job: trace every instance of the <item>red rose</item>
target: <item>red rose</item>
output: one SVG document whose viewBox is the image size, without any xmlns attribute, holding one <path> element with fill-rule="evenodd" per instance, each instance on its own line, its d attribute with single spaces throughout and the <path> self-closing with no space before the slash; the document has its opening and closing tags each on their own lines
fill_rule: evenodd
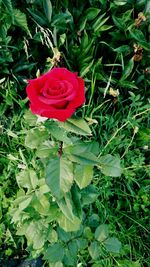
<svg viewBox="0 0 150 267">
<path fill-rule="evenodd" d="M 78 77 L 76 73 L 71 72 L 65 68 L 54 68 L 48 72 L 38 78 L 29 81 L 29 83 L 26 89 L 28 97 L 30 101 L 30 108 L 33 113 L 44 117 L 57 119 L 60 121 L 65 121 L 72 116 L 76 109 L 84 103 L 85 99 L 84 86 L 84 82 L 82 78 Z"/>
</svg>

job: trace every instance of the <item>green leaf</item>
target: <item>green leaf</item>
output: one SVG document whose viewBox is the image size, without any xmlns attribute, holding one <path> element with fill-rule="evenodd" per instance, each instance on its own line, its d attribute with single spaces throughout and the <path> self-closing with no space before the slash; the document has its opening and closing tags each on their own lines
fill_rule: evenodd
<svg viewBox="0 0 150 267">
<path fill-rule="evenodd" d="M 72 144 L 71 140 L 69 139 L 67 135 L 68 133 L 67 131 L 62 128 L 61 128 L 57 125 L 51 124 L 53 125 L 51 125 L 47 127 L 51 134 L 55 139 L 63 142 L 67 144 Z"/>
<path fill-rule="evenodd" d="M 95 32 L 101 31 L 100 30 L 101 28 L 109 18 L 109 17 L 104 18 L 106 14 L 105 12 L 104 14 L 103 14 L 100 16 L 98 18 L 94 23 L 92 26 L 92 27 L 94 31 Z"/>
<path fill-rule="evenodd" d="M 72 233 L 67 232 L 62 229 L 63 228 L 57 227 L 57 232 L 59 240 L 64 241 L 62 242 L 68 243 L 68 241 L 72 239 Z"/>
<path fill-rule="evenodd" d="M 100 224 L 102 225 L 98 226 L 95 232 L 95 239 L 99 241 L 100 242 L 104 242 L 102 241 L 106 240 L 106 238 L 108 238 L 109 233 L 108 229 L 108 225 L 104 224 Z"/>
<path fill-rule="evenodd" d="M 2 2 L 5 6 L 7 9 L 9 13 L 12 18 L 12 23 L 14 19 L 13 15 L 13 11 L 15 11 L 13 9 L 11 0 L 2 0 Z"/>
<path fill-rule="evenodd" d="M 128 0 L 114 0 L 114 4 L 118 6 L 122 6 L 127 4 Z"/>
<path fill-rule="evenodd" d="M 16 177 L 17 182 L 19 187 L 26 188 L 29 190 L 27 191 L 31 191 L 33 190 L 37 187 L 38 183 L 38 179 L 37 175 L 35 171 L 31 169 L 26 169 L 28 170 L 22 170 Z"/>
<path fill-rule="evenodd" d="M 99 143 L 95 141 L 87 141 L 89 142 L 84 141 L 84 142 L 80 140 L 81 141 L 76 140 L 78 141 L 76 142 L 72 145 L 64 147 L 64 152 L 66 153 L 73 154 L 77 154 L 77 155 L 82 153 L 86 153 L 88 154 L 90 152 L 95 155 L 98 155 L 99 153 Z"/>
<path fill-rule="evenodd" d="M 147 43 L 147 41 L 144 34 L 141 30 L 137 29 L 129 29 L 130 34 L 132 38 L 134 38 L 137 42 L 138 40 L 138 44 L 144 48 L 145 50 L 150 51 L 150 45 L 148 41 Z"/>
<path fill-rule="evenodd" d="M 45 127 L 37 127 L 39 128 L 35 128 L 28 131 L 25 139 L 25 145 L 30 148 L 32 149 L 37 148 L 41 145 L 41 143 L 48 139 L 49 136 L 47 130 L 46 131 Z"/>
<path fill-rule="evenodd" d="M 77 244 L 77 246 L 79 250 L 80 251 L 81 251 L 87 248 L 88 244 L 88 240 L 84 238 L 80 237 L 82 238 L 78 238 L 75 240 Z"/>
<path fill-rule="evenodd" d="M 144 146 L 150 146 L 150 129 L 148 128 L 143 128 L 139 130 L 137 137 L 137 141 L 139 145 Z"/>
<path fill-rule="evenodd" d="M 53 263 L 55 262 L 52 263 L 51 261 L 50 265 L 51 263 L 50 267 L 64 267 L 63 263 L 59 261 L 60 262 L 58 262 Z"/>
<path fill-rule="evenodd" d="M 38 12 L 39 13 L 36 13 L 34 12 L 28 8 L 27 9 L 29 13 L 30 13 L 37 23 L 41 25 L 41 26 L 46 25 L 47 22 L 45 17 L 43 17 L 45 16 Z"/>
<path fill-rule="evenodd" d="M 32 244 L 33 242 L 33 249 L 37 250 L 38 249 L 42 248 L 47 239 L 47 225 L 45 225 L 43 220 L 38 220 L 36 221 L 32 221 L 29 226 L 27 230 L 25 235 L 26 235 L 28 242 Z"/>
<path fill-rule="evenodd" d="M 90 8 L 89 8 L 86 10 L 85 15 L 86 19 L 90 21 L 91 20 L 95 19 L 98 14 L 99 14 L 100 10 L 100 9 L 92 7 Z"/>
<path fill-rule="evenodd" d="M 130 47 L 127 45 L 123 45 L 121 46 L 120 46 L 114 49 L 113 50 L 118 53 L 125 53 L 130 51 Z"/>
<path fill-rule="evenodd" d="M 83 31 L 85 28 L 87 20 L 86 18 L 83 18 L 80 23 L 79 30 L 79 32 Z"/>
<path fill-rule="evenodd" d="M 87 238 L 86 239 L 90 241 L 91 240 L 93 239 L 93 234 L 90 227 L 85 227 L 84 229 L 83 236 Z"/>
<path fill-rule="evenodd" d="M 120 165 L 120 159 L 113 156 L 109 154 L 108 155 L 102 156 L 99 158 L 99 160 L 101 172 L 105 175 L 114 177 L 118 177 L 121 176 L 122 170 L 121 166 Z"/>
<path fill-rule="evenodd" d="M 112 17 L 114 23 L 119 29 L 124 30 L 126 26 L 126 24 L 125 24 L 123 19 L 115 16 L 113 14 Z"/>
<path fill-rule="evenodd" d="M 32 208 L 33 206 L 35 210 L 42 215 L 46 215 L 48 216 L 50 212 L 50 205 L 48 196 L 42 194 L 37 190 L 36 189 L 35 194 L 32 200 Z"/>
<path fill-rule="evenodd" d="M 27 222 L 18 229 L 17 234 L 20 235 L 25 235 L 27 239 L 28 245 L 28 246 L 32 245 L 33 247 L 33 249 L 37 250 L 42 248 L 47 239 L 47 223 L 45 226 L 45 222 L 42 220 L 36 220 L 38 221 L 33 221 Z"/>
<path fill-rule="evenodd" d="M 83 215 L 82 211 L 81 200 L 81 195 L 80 191 L 75 184 L 74 184 L 71 189 L 71 192 L 73 204 L 73 211 L 75 215 L 81 219 L 82 219 L 82 215 Z"/>
<path fill-rule="evenodd" d="M 121 249 L 121 245 L 122 246 L 120 241 L 116 238 L 115 237 L 111 237 L 109 238 L 103 242 L 104 245 L 106 249 L 110 252 L 115 253 L 119 253 Z"/>
<path fill-rule="evenodd" d="M 42 158 L 50 157 L 50 155 L 56 155 L 58 150 L 58 148 L 53 141 L 50 141 L 48 140 L 43 143 L 41 144 L 40 145 L 37 149 L 36 154 L 37 157 Z"/>
<path fill-rule="evenodd" d="M 26 15 L 19 10 L 18 9 L 14 9 L 13 11 L 14 19 L 14 25 L 18 26 L 28 33 L 30 36 L 30 33 L 27 23 Z"/>
<path fill-rule="evenodd" d="M 68 245 L 68 249 L 66 251 L 64 259 L 65 266 L 77 266 L 77 259 L 78 249 L 76 240 L 73 240 L 69 242 Z"/>
<path fill-rule="evenodd" d="M 140 46 L 142 46 L 145 50 L 150 51 L 150 43 L 149 43 L 145 41 L 141 41 L 143 40 L 139 41 Z"/>
<path fill-rule="evenodd" d="M 122 74 L 121 79 L 121 81 L 126 80 L 126 78 L 130 75 L 132 71 L 134 66 L 134 62 L 133 58 L 131 58 L 128 63 L 125 67 Z"/>
<path fill-rule="evenodd" d="M 58 205 L 60 209 L 67 219 L 71 221 L 72 220 L 74 220 L 73 207 L 73 205 L 70 194 L 66 194 L 64 198 L 58 201 L 57 202 Z"/>
<path fill-rule="evenodd" d="M 91 135 L 91 131 L 88 125 L 84 119 L 76 118 L 72 118 L 63 123 L 59 123 L 59 126 L 70 132 L 72 132 L 76 134 L 83 135 Z"/>
<path fill-rule="evenodd" d="M 73 162 L 74 162 L 84 165 L 96 165 L 100 162 L 99 161 L 95 155 L 90 152 L 87 153 L 83 152 L 79 154 L 71 154 L 71 153 L 67 155 L 69 159 Z"/>
<path fill-rule="evenodd" d="M 0 221 L 2 218 L 2 205 L 0 203 Z M 1 240 L 1 236 L 0 238 Z M 1 200 L 1 199 L 0 198 L 0 200 Z"/>
<path fill-rule="evenodd" d="M 118 265 L 119 263 L 121 267 L 142 267 L 140 262 L 138 261 L 140 260 L 135 261 L 137 262 L 125 259 L 123 260 L 118 260 Z"/>
<path fill-rule="evenodd" d="M 95 60 L 91 60 L 91 62 L 84 65 L 80 71 L 80 76 L 83 77 L 90 71 L 93 65 L 94 61 Z M 83 55 L 83 54 L 82 53 L 82 55 Z"/>
<path fill-rule="evenodd" d="M 106 3 L 107 5 L 106 0 L 99 0 L 102 5 L 106 5 Z"/>
<path fill-rule="evenodd" d="M 61 158 L 57 157 L 55 157 L 50 160 L 48 165 L 46 169 L 46 182 L 50 189 L 53 195 L 59 199 L 63 198 L 63 194 L 69 191 L 72 185 L 73 181 L 73 166 L 71 162 L 66 159 L 62 157 Z"/>
<path fill-rule="evenodd" d="M 82 189 L 81 194 L 82 204 L 84 205 L 88 205 L 92 203 L 96 200 L 98 196 L 98 192 L 95 186 L 91 185 L 87 186 L 86 188 Z"/>
<path fill-rule="evenodd" d="M 81 221 L 78 217 L 74 216 L 73 219 L 74 220 L 70 220 L 62 213 L 59 217 L 57 221 L 58 221 L 60 227 L 64 229 L 66 232 L 77 231 L 80 229 Z"/>
<path fill-rule="evenodd" d="M 89 251 L 89 253 L 93 260 L 95 260 L 99 258 L 100 256 L 100 252 L 99 254 L 100 247 L 98 242 L 97 241 L 93 241 L 90 245 L 88 249 Z"/>
<path fill-rule="evenodd" d="M 103 18 L 106 14 L 107 13 L 103 13 L 103 14 L 99 16 L 97 20 L 93 23 L 92 27 L 94 31 L 95 31 L 95 30 L 100 24 Z"/>
<path fill-rule="evenodd" d="M 106 31 L 112 28 L 114 26 L 108 25 L 103 25 L 98 29 L 99 33 L 101 31 Z"/>
<path fill-rule="evenodd" d="M 50 0 L 43 0 L 43 5 L 45 14 L 49 22 L 51 22 L 52 12 L 52 5 Z"/>
<path fill-rule="evenodd" d="M 29 205 L 31 202 L 33 197 L 28 195 L 27 196 L 21 197 L 16 200 L 19 201 L 19 211 L 25 210 Z"/>
<path fill-rule="evenodd" d="M 119 80 L 118 85 L 124 88 L 133 89 L 133 88 L 138 89 L 138 88 L 134 83 L 134 82 L 125 81 L 123 80 Z"/>
<path fill-rule="evenodd" d="M 82 189 L 90 184 L 91 181 L 93 177 L 93 166 L 89 165 L 83 166 L 85 165 L 76 165 L 75 167 L 74 178 L 76 182 L 80 189 Z"/>
<path fill-rule="evenodd" d="M 144 34 L 141 30 L 137 29 L 129 29 L 129 31 L 132 37 L 133 38 L 139 42 L 139 44 L 142 40 L 143 41 L 145 42 L 146 40 Z"/>
<path fill-rule="evenodd" d="M 32 114 L 30 110 L 27 110 L 24 115 L 25 123 L 26 121 L 29 125 L 30 126 L 35 126 L 37 121 L 37 116 L 33 114 Z"/>
<path fill-rule="evenodd" d="M 64 256 L 64 249 L 62 245 L 58 243 L 56 243 L 54 244 L 49 247 L 48 248 L 44 254 L 44 260 L 48 260 L 50 262 L 55 263 L 61 261 L 62 261 L 62 260 Z"/>
</svg>

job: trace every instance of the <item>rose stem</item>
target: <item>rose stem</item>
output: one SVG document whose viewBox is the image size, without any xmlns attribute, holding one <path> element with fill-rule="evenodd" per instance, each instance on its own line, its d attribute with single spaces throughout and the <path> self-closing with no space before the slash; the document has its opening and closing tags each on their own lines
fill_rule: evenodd
<svg viewBox="0 0 150 267">
<path fill-rule="evenodd" d="M 61 157 L 63 152 L 63 141 L 61 141 L 60 144 L 58 151 L 58 156 Z"/>
</svg>

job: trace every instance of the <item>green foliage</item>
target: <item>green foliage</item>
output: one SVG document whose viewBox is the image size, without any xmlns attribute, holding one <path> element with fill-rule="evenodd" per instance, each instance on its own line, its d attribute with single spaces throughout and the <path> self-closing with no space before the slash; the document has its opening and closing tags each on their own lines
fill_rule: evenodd
<svg viewBox="0 0 150 267">
<path fill-rule="evenodd" d="M 51 190 L 52 194 L 59 199 L 60 198 L 62 198 L 64 193 L 67 193 L 70 189 L 73 182 L 73 166 L 71 162 L 62 157 L 56 157 L 50 160 L 46 170 L 46 181 Z"/>
</svg>

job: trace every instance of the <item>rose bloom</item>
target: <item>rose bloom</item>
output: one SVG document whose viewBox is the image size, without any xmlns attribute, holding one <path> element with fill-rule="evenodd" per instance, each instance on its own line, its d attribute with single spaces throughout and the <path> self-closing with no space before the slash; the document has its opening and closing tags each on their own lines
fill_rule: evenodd
<svg viewBox="0 0 150 267">
<path fill-rule="evenodd" d="M 63 122 L 70 118 L 77 108 L 82 105 L 85 101 L 85 97 L 84 82 L 82 78 L 78 77 L 76 73 L 71 72 L 65 68 L 54 68 L 43 75 L 38 78 L 28 81 L 28 85 L 26 89 L 27 94 L 30 101 L 30 108 L 33 114 L 36 114 L 48 118 L 53 118 Z"/>
</svg>

